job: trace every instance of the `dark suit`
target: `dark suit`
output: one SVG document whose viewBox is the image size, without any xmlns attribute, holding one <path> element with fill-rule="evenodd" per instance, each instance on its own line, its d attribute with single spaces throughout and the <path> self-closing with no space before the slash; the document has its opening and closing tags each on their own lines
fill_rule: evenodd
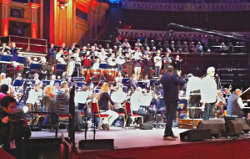
<svg viewBox="0 0 250 159">
<path fill-rule="evenodd" d="M 176 116 L 177 105 L 178 99 L 178 87 L 179 85 L 183 85 L 185 84 L 185 80 L 184 80 L 180 77 L 178 77 L 169 73 L 165 73 L 162 77 L 160 81 L 163 86 L 164 94 L 164 100 L 166 104 L 167 114 L 167 121 L 164 136 L 173 136 L 172 127 L 172 123 Z"/>
</svg>

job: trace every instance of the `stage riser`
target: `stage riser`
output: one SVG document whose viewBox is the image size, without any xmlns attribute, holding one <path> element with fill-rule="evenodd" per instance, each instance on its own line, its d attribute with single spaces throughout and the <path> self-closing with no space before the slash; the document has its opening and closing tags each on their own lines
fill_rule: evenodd
<svg viewBox="0 0 250 159">
<path fill-rule="evenodd" d="M 195 120 L 189 119 L 179 119 L 178 122 L 178 127 L 184 129 L 196 129 L 198 125 L 201 120 L 202 119 L 193 119 Z"/>
</svg>

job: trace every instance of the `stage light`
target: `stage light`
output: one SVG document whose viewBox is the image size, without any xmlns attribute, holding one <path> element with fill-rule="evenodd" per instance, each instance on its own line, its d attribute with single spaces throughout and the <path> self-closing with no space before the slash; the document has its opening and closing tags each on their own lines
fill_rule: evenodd
<svg viewBox="0 0 250 159">
<path fill-rule="evenodd" d="M 27 106 L 23 106 L 23 108 L 22 108 L 25 114 L 26 113 L 29 111 L 29 107 Z"/>
</svg>

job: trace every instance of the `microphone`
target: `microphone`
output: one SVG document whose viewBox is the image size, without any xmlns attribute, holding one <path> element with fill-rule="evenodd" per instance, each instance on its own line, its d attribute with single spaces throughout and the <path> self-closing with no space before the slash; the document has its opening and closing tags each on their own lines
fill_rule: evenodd
<svg viewBox="0 0 250 159">
<path fill-rule="evenodd" d="M 220 78 L 218 74 L 215 74 L 216 79 L 217 78 Z"/>
</svg>

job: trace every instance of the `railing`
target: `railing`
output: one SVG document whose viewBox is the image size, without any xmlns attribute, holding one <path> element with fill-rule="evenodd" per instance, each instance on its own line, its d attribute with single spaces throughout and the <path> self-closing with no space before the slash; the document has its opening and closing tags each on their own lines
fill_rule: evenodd
<svg viewBox="0 0 250 159">
<path fill-rule="evenodd" d="M 23 51 L 28 51 L 35 52 L 46 53 L 48 48 L 47 41 L 46 39 L 36 39 L 25 37 L 16 36 L 10 35 L 9 38 L 9 42 L 13 42 L 16 43 L 16 47 L 18 47 L 22 48 Z"/>
<path fill-rule="evenodd" d="M 135 1 L 125 0 L 120 4 L 122 4 L 122 8 L 127 9 L 146 10 L 168 11 L 246 11 L 250 10 L 250 2 L 238 3 L 166 3 L 160 2 L 158 3 L 150 1 L 148 2 L 144 1 L 146 2 Z"/>
<path fill-rule="evenodd" d="M 163 36 L 170 34 L 166 31 L 163 31 L 149 30 L 130 29 L 118 29 L 118 33 L 125 34 L 132 34 L 143 35 L 141 34 L 150 35 L 155 34 L 156 36 L 159 35 L 165 35 Z M 174 35 L 178 36 L 183 35 L 189 36 L 198 35 L 203 35 L 206 33 L 197 32 L 181 31 L 173 31 Z M 248 39 L 250 39 L 250 32 L 223 32 L 223 33 L 237 36 L 238 35 L 242 36 Z"/>
</svg>

